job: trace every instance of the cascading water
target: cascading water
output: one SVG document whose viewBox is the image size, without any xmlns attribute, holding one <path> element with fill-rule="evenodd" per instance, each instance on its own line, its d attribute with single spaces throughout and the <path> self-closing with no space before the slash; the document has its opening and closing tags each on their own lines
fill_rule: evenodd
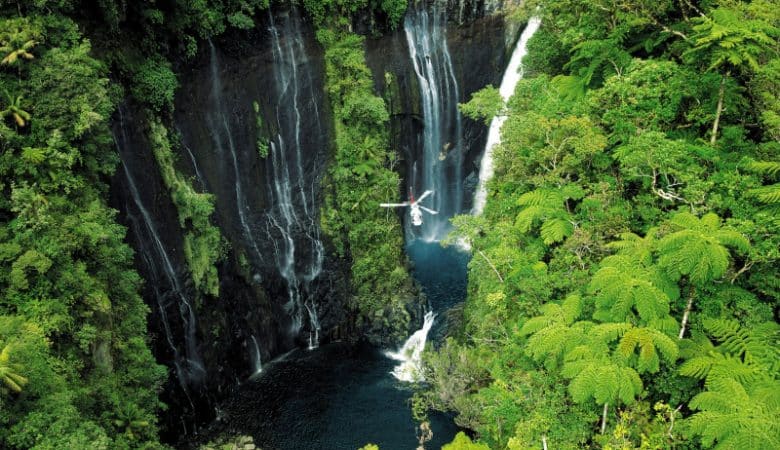
<svg viewBox="0 0 780 450">
<path fill-rule="evenodd" d="M 252 359 L 253 367 L 253 373 L 249 378 L 254 378 L 258 376 L 262 373 L 262 359 L 260 349 L 256 337 L 252 334 L 251 339 L 253 347 Z"/>
<path fill-rule="evenodd" d="M 266 215 L 268 232 L 273 238 L 275 262 L 281 275 L 287 284 L 288 302 L 285 306 L 292 319 L 291 334 L 297 335 L 303 327 L 304 315 L 308 316 L 309 328 L 308 346 L 311 350 L 319 345 L 320 324 L 316 304 L 309 290 L 311 283 L 321 274 L 324 255 L 324 248 L 320 239 L 315 194 L 318 179 L 306 179 L 307 175 L 303 162 L 304 152 L 313 150 L 305 147 L 303 132 L 311 133 L 311 128 L 321 131 L 313 84 L 307 66 L 300 71 L 298 65 L 308 60 L 303 45 L 298 18 L 287 16 L 279 27 L 271 15 L 270 26 L 274 76 L 277 91 L 276 118 L 277 133 L 270 141 L 269 160 L 266 164 L 268 188 L 272 206 Z M 306 84 L 301 82 L 301 76 L 308 76 Z M 320 162 L 315 157 L 315 165 Z"/>
<path fill-rule="evenodd" d="M 493 118 L 490 125 L 488 137 L 480 167 L 478 189 L 476 193 L 472 210 L 472 215 L 482 215 L 487 198 L 486 184 L 492 177 L 494 172 L 493 161 L 493 148 L 501 143 L 501 128 L 507 117 L 503 114 Z M 500 95 L 506 103 L 513 94 L 516 86 L 523 76 L 522 61 L 527 52 L 527 44 L 529 40 L 538 29 L 541 23 L 539 18 L 533 17 L 529 21 L 522 33 L 513 52 L 510 62 L 504 74 L 500 87 Z"/>
<path fill-rule="evenodd" d="M 133 151 L 129 146 L 124 117 L 123 108 L 119 107 L 119 120 L 120 137 L 115 136 L 115 142 L 122 161 L 122 168 L 134 205 L 141 217 L 141 223 L 127 208 L 127 213 L 135 231 L 139 233 L 146 231 L 146 236 L 139 239 L 142 249 L 143 257 L 150 269 L 151 276 L 155 277 L 151 284 L 155 291 L 155 297 L 166 340 L 173 355 L 173 362 L 179 382 L 184 391 L 188 394 L 187 383 L 200 383 L 206 374 L 203 362 L 197 349 L 196 332 L 197 328 L 194 308 L 184 289 L 183 285 L 149 211 L 145 206 L 128 163 L 129 154 Z M 183 327 L 184 355 L 179 351 L 169 319 L 168 309 L 175 306 Z M 156 277 L 159 272 L 163 274 L 168 288 L 167 292 L 162 290 L 163 284 Z M 147 246 L 147 242 L 152 244 L 151 252 Z"/>
<path fill-rule="evenodd" d="M 432 209 L 439 211 L 437 215 L 425 215 L 419 235 L 426 242 L 440 241 L 449 230 L 449 218 L 461 212 L 463 196 L 463 151 L 461 117 L 457 107 L 459 100 L 459 90 L 446 40 L 446 8 L 436 2 L 430 13 L 423 2 L 408 11 L 404 20 L 404 30 L 413 66 L 419 84 L 423 118 L 422 149 L 421 156 L 414 159 L 407 182 L 410 192 L 417 192 L 418 196 L 429 189 L 434 191 L 431 204 Z M 431 311 L 425 314 L 423 326 L 410 336 L 399 351 L 384 353 L 389 357 L 402 362 L 390 373 L 399 380 L 409 382 L 422 381 L 421 364 L 421 355 L 436 315 Z M 414 233 L 407 229 L 407 238 L 414 241 Z"/>
<path fill-rule="evenodd" d="M 214 146 L 219 157 L 218 165 L 227 163 L 229 170 L 223 172 L 232 175 L 235 209 L 241 235 L 247 247 L 249 259 L 253 266 L 260 267 L 268 262 L 268 255 L 264 260 L 256 235 L 261 227 L 271 246 L 275 265 L 286 286 L 287 298 L 285 309 L 290 318 L 289 335 L 296 338 L 307 323 L 309 347 L 314 349 L 319 343 L 320 325 L 316 303 L 309 293 L 312 283 L 322 272 L 324 249 L 320 239 L 315 194 L 318 183 L 316 167 L 309 167 L 312 154 L 316 155 L 314 164 L 320 164 L 317 159 L 324 148 L 312 148 L 305 136 L 319 136 L 322 130 L 316 101 L 318 97 L 307 66 L 308 61 L 297 16 L 290 15 L 282 19 L 278 27 L 272 15 L 269 26 L 273 64 L 274 92 L 269 93 L 274 104 L 275 119 L 272 127 L 273 133 L 268 142 L 269 152 L 263 163 L 266 173 L 268 208 L 262 212 L 254 212 L 247 197 L 249 187 L 239 150 L 233 138 L 222 92 L 217 49 L 210 40 L 211 101 L 213 106 L 206 114 Z M 253 279 L 262 280 L 257 272 Z"/>
<path fill-rule="evenodd" d="M 421 357 L 427 341 L 427 337 L 430 330 L 434 323 L 436 315 L 431 311 L 425 314 L 423 326 L 412 334 L 397 352 L 390 351 L 386 352 L 386 356 L 401 362 L 391 373 L 396 378 L 401 381 L 410 382 L 418 382 L 424 380 L 421 369 Z"/>
<path fill-rule="evenodd" d="M 196 159 L 189 146 L 186 145 L 186 143 L 182 142 L 182 147 L 186 152 L 195 173 L 196 179 L 202 188 L 205 189 L 207 185 L 206 184 L 205 179 L 202 174 Z M 178 134 L 181 134 L 180 130 Z"/>
<path fill-rule="evenodd" d="M 435 190 L 428 206 L 440 213 L 436 215 L 425 215 L 419 236 L 426 241 L 437 241 L 444 237 L 449 227 L 449 218 L 461 212 L 463 196 L 463 155 L 461 117 L 458 111 L 459 91 L 446 41 L 446 8 L 435 3 L 431 12 L 422 4 L 410 9 L 404 20 L 404 29 L 412 63 L 419 83 L 424 128 L 422 136 L 422 152 L 411 164 L 407 183 L 410 190 L 420 195 L 427 190 Z M 407 231 L 407 237 L 412 238 L 412 234 Z"/>
<path fill-rule="evenodd" d="M 211 97 L 212 107 L 206 112 L 206 119 L 211 131 L 212 140 L 216 150 L 220 157 L 220 161 L 228 160 L 232 167 L 235 199 L 235 206 L 243 237 L 250 250 L 251 256 L 257 264 L 262 260 L 262 256 L 250 225 L 250 209 L 244 191 L 242 179 L 239 168 L 239 160 L 237 154 L 237 149 L 233 139 L 228 117 L 222 99 L 222 85 L 219 70 L 219 61 L 216 48 L 209 39 L 211 82 Z M 259 279 L 259 274 L 254 278 Z"/>
</svg>

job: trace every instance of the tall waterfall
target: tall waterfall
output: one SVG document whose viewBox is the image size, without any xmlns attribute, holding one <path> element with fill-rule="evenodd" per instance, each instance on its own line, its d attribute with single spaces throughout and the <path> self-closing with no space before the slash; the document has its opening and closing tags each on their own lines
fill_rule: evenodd
<svg viewBox="0 0 780 450">
<path fill-rule="evenodd" d="M 322 270 L 324 251 L 320 236 L 315 195 L 318 183 L 316 170 L 306 170 L 303 161 L 305 153 L 318 154 L 318 149 L 306 147 L 304 132 L 311 133 L 311 129 L 321 130 L 313 83 L 306 65 L 307 59 L 297 17 L 286 16 L 278 27 L 272 15 L 270 21 L 271 43 L 274 63 L 273 68 L 277 94 L 275 112 L 277 134 L 270 141 L 269 160 L 266 164 L 268 188 L 272 206 L 266 215 L 268 233 L 273 237 L 275 262 L 287 285 L 288 301 L 285 307 L 292 319 L 291 332 L 296 335 L 303 327 L 304 317 L 308 318 L 309 328 L 308 344 L 310 349 L 318 346 L 320 329 L 317 306 L 309 290 L 312 281 L 318 277 Z M 319 158 L 315 157 L 315 164 L 320 164 Z"/>
<path fill-rule="evenodd" d="M 422 156 L 413 161 L 408 174 L 408 187 L 418 195 L 429 189 L 435 191 L 431 199 L 423 202 L 440 213 L 434 216 L 426 214 L 419 235 L 426 241 L 440 240 L 449 229 L 449 218 L 461 212 L 463 197 L 463 154 L 461 130 L 461 117 L 458 111 L 459 91 L 446 41 L 446 8 L 442 8 L 436 3 L 430 13 L 423 3 L 409 10 L 404 20 L 404 29 L 412 63 L 419 83 L 423 117 Z"/>
<path fill-rule="evenodd" d="M 501 128 L 507 117 L 504 114 L 493 118 L 490 125 L 488 137 L 480 167 L 479 180 L 479 185 L 476 193 L 472 210 L 472 215 L 482 215 L 487 197 L 486 183 L 492 178 L 494 172 L 493 161 L 493 148 L 501 142 Z M 516 85 L 523 76 L 522 61 L 527 52 L 527 44 L 529 40 L 538 29 L 541 23 L 540 18 L 534 17 L 529 20 L 516 45 L 500 86 L 500 94 L 505 102 L 513 95 Z"/>
<path fill-rule="evenodd" d="M 155 291 L 155 298 L 167 343 L 173 355 L 173 362 L 179 383 L 187 394 L 187 382 L 197 383 L 203 380 L 206 373 L 203 362 L 197 349 L 196 333 L 197 327 L 194 308 L 184 288 L 184 284 L 176 270 L 150 213 L 144 204 L 128 162 L 135 149 L 130 149 L 124 118 L 123 107 L 119 107 L 120 135 L 115 137 L 115 142 L 122 161 L 122 170 L 135 207 L 140 215 L 140 220 L 128 210 L 128 216 L 133 224 L 133 229 L 140 233 L 145 232 L 146 236 L 140 236 L 139 241 L 142 248 L 142 256 L 149 267 L 149 272 L 154 279 L 149 280 Z M 169 317 L 170 310 L 179 315 L 183 330 L 184 354 L 178 349 Z M 159 274 L 163 275 L 164 280 L 156 279 Z M 142 179 L 145 174 L 137 174 Z M 151 243 L 151 249 L 146 245 Z M 167 290 L 162 289 L 167 284 Z"/>
<path fill-rule="evenodd" d="M 276 21 L 271 14 L 269 28 L 273 62 L 269 68 L 273 74 L 274 86 L 266 98 L 245 100 L 268 100 L 274 115 L 266 129 L 257 132 L 271 134 L 268 141 L 269 153 L 261 162 L 265 172 L 267 207 L 264 211 L 252 210 L 248 197 L 249 189 L 261 189 L 249 183 L 246 165 L 246 148 L 238 148 L 231 133 L 230 122 L 223 99 L 218 56 L 215 46 L 209 40 L 213 108 L 206 115 L 215 148 L 220 157 L 218 164 L 227 164 L 229 168 L 226 172 L 233 175 L 235 209 L 241 234 L 246 245 L 252 265 L 256 267 L 267 264 L 271 257 L 287 291 L 287 300 L 284 307 L 290 318 L 289 336 L 296 337 L 307 327 L 309 348 L 318 347 L 321 328 L 316 304 L 310 291 L 313 282 L 322 272 L 324 249 L 320 239 L 316 193 L 318 189 L 320 156 L 326 145 L 311 137 L 320 135 L 322 130 L 316 99 L 316 91 L 307 65 L 309 60 L 305 50 L 298 17 L 292 13 Z M 263 256 L 256 233 L 261 233 L 269 238 L 271 248 Z M 251 154 L 258 154 L 254 147 Z"/>
<path fill-rule="evenodd" d="M 250 257 L 255 259 L 254 263 L 258 263 L 262 260 L 262 256 L 250 225 L 250 211 L 244 191 L 243 183 L 239 168 L 239 160 L 237 154 L 237 149 L 233 139 L 232 134 L 222 98 L 222 85 L 219 70 L 219 61 L 215 47 L 209 39 L 210 57 L 210 66 L 212 86 L 211 91 L 211 99 L 213 106 L 205 115 L 211 129 L 211 136 L 216 150 L 220 157 L 220 161 L 228 161 L 232 167 L 235 198 L 235 206 L 244 239 L 250 250 Z"/>
</svg>

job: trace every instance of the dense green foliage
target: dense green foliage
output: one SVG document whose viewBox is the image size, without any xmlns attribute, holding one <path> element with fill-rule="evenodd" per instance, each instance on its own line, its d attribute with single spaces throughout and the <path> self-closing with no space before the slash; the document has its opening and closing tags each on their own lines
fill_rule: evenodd
<svg viewBox="0 0 780 450">
<path fill-rule="evenodd" d="M 146 308 L 138 294 L 141 281 L 131 268 L 132 252 L 122 241 L 126 231 L 115 222 L 115 212 L 106 207 L 107 182 L 119 160 L 107 125 L 123 90 L 108 81 L 108 72 L 145 111 L 148 135 L 161 175 L 176 207 L 184 238 L 184 252 L 194 284 L 202 293 L 217 296 L 219 284 L 215 265 L 226 250 L 218 229 L 208 222 L 214 208 L 212 196 L 196 192 L 176 168 L 175 144 L 167 130 L 178 82 L 172 61 L 194 56 L 202 40 L 223 33 L 227 28 L 250 29 L 269 6 L 269 0 L 218 0 L 154 2 L 59 0 L 0 1 L 0 293 L 0 448 L 157 448 L 156 413 L 161 407 L 156 394 L 166 375 L 163 368 L 155 364 L 146 342 Z M 340 251 L 353 262 L 354 305 L 368 322 L 405 331 L 408 320 L 404 306 L 414 296 L 401 251 L 402 237 L 396 216 L 378 213 L 375 202 L 396 196 L 398 184 L 385 133 L 387 114 L 381 100 L 371 94 L 370 74 L 364 66 L 361 41 L 346 31 L 337 31 L 329 41 L 330 98 L 337 113 L 336 167 L 328 174 L 330 195 L 322 218 Z M 406 9 L 406 0 L 302 2 L 313 19 L 323 26 L 335 16 L 364 13 L 385 24 L 396 24 Z M 258 117 L 258 152 L 265 157 L 268 144 Z M 346 19 L 342 19 L 333 29 L 345 30 Z M 95 52 L 82 33 L 95 42 Z"/>
<path fill-rule="evenodd" d="M 184 234 L 184 252 L 188 267 L 195 285 L 200 292 L 216 297 L 219 295 L 219 280 L 216 265 L 225 255 L 226 244 L 218 228 L 211 224 L 209 218 L 214 211 L 214 197 L 210 194 L 197 192 L 186 178 L 176 170 L 174 156 L 165 126 L 157 120 L 151 119 L 149 125 L 149 139 L 164 182 L 169 191 L 179 217 L 179 224 Z"/>
<path fill-rule="evenodd" d="M 145 337 L 147 308 L 138 294 L 141 280 L 132 269 L 132 251 L 123 241 L 125 229 L 115 223 L 115 212 L 106 206 L 107 180 L 119 160 L 107 125 L 114 108 L 105 66 L 90 56 L 90 44 L 80 37 L 76 24 L 59 15 L 0 18 L 0 46 L 4 63 L 0 64 L 0 86 L 6 94 L 0 106 L 5 112 L 0 123 L 0 346 L 0 374 L 4 386 L 0 395 L 0 447 L 27 449 L 93 448 L 97 449 L 158 448 L 156 427 L 157 393 L 166 370 L 154 362 Z"/>
<path fill-rule="evenodd" d="M 306 10 L 315 23 L 319 25 L 329 24 L 328 26 L 334 25 L 336 19 L 349 20 L 357 13 L 363 11 L 370 13 L 372 16 L 382 14 L 390 27 L 394 28 L 400 21 L 407 9 L 408 0 L 300 0 Z"/>
<path fill-rule="evenodd" d="M 776 96 L 780 87 L 780 6 L 773 0 L 702 2 L 597 2 L 577 0 L 538 0 L 543 27 L 530 41 L 525 74 L 506 108 L 509 117 L 502 130 L 502 144 L 495 151 L 496 176 L 491 183 L 484 217 L 456 216 L 453 239 L 468 239 L 476 253 L 469 266 L 469 292 L 461 334 L 427 356 L 431 388 L 426 397 L 432 406 L 458 412 L 457 423 L 475 430 L 490 448 L 602 448 L 606 449 L 669 448 L 767 449 L 780 447 L 780 351 L 776 315 L 780 293 L 780 239 L 777 216 L 780 137 Z M 479 118 L 501 109 L 488 89 L 463 106 L 463 112 Z M 469 444 L 460 436 L 451 446 Z"/>
<path fill-rule="evenodd" d="M 350 257 L 352 264 L 353 304 L 365 319 L 384 328 L 394 328 L 398 337 L 403 336 L 408 325 L 409 317 L 404 308 L 414 296 L 412 281 L 406 269 L 406 262 L 403 253 L 403 235 L 397 215 L 377 207 L 378 203 L 397 198 L 400 182 L 398 175 L 393 169 L 397 157 L 388 147 L 388 139 L 386 127 L 389 117 L 384 101 L 373 93 L 371 74 L 365 63 L 361 37 L 344 30 L 335 23 L 318 30 L 318 39 L 325 49 L 326 77 L 326 90 L 334 116 L 335 149 L 325 185 L 325 199 L 321 214 L 323 231 L 330 237 L 342 257 Z"/>
</svg>

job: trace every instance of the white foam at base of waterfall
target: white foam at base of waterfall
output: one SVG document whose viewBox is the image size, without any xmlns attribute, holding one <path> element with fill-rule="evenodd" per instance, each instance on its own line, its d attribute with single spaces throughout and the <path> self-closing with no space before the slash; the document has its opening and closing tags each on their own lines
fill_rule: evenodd
<svg viewBox="0 0 780 450">
<path fill-rule="evenodd" d="M 491 122 L 486 145 L 480 166 L 479 183 L 472 209 L 472 215 L 482 215 L 487 199 L 487 191 L 486 184 L 492 177 L 494 173 L 493 158 L 493 148 L 501 143 L 501 128 L 507 117 L 502 115 L 494 117 Z M 511 97 L 518 83 L 523 78 L 522 60 L 527 53 L 527 43 L 538 29 L 541 23 L 540 18 L 534 17 L 529 20 L 518 41 L 502 80 L 499 91 L 501 96 L 505 102 Z"/>
<path fill-rule="evenodd" d="M 398 351 L 386 351 L 385 355 L 390 358 L 401 362 L 390 373 L 398 380 L 406 382 L 417 382 L 424 381 L 424 377 L 422 373 L 421 357 L 427 341 L 428 334 L 435 321 L 436 314 L 430 311 L 425 314 L 423 326 L 412 334 Z"/>
</svg>

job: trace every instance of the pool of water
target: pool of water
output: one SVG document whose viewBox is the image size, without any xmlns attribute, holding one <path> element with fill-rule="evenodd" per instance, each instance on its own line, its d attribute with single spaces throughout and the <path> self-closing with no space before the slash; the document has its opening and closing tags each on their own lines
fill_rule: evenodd
<svg viewBox="0 0 780 450">
<path fill-rule="evenodd" d="M 235 395 L 220 406 L 219 419 L 206 431 L 209 436 L 244 434 L 253 436 L 257 445 L 264 450 L 340 450 L 356 449 L 368 443 L 378 444 L 382 450 L 403 450 L 417 448 L 416 425 L 411 415 L 409 400 L 413 392 L 407 384 L 397 381 L 390 373 L 397 362 L 385 356 L 382 349 L 369 346 L 333 343 L 312 351 L 297 350 L 277 361 L 267 364 L 260 376 L 243 384 Z M 426 293 L 430 306 L 443 317 L 443 311 L 465 298 L 467 256 L 452 249 L 442 249 L 438 244 L 415 241 L 406 248 L 415 265 L 414 273 Z M 438 449 L 453 438 L 458 429 L 448 414 L 430 413 L 433 439 L 425 445 L 427 449 Z M 440 319 L 433 333 L 442 333 Z"/>
</svg>

